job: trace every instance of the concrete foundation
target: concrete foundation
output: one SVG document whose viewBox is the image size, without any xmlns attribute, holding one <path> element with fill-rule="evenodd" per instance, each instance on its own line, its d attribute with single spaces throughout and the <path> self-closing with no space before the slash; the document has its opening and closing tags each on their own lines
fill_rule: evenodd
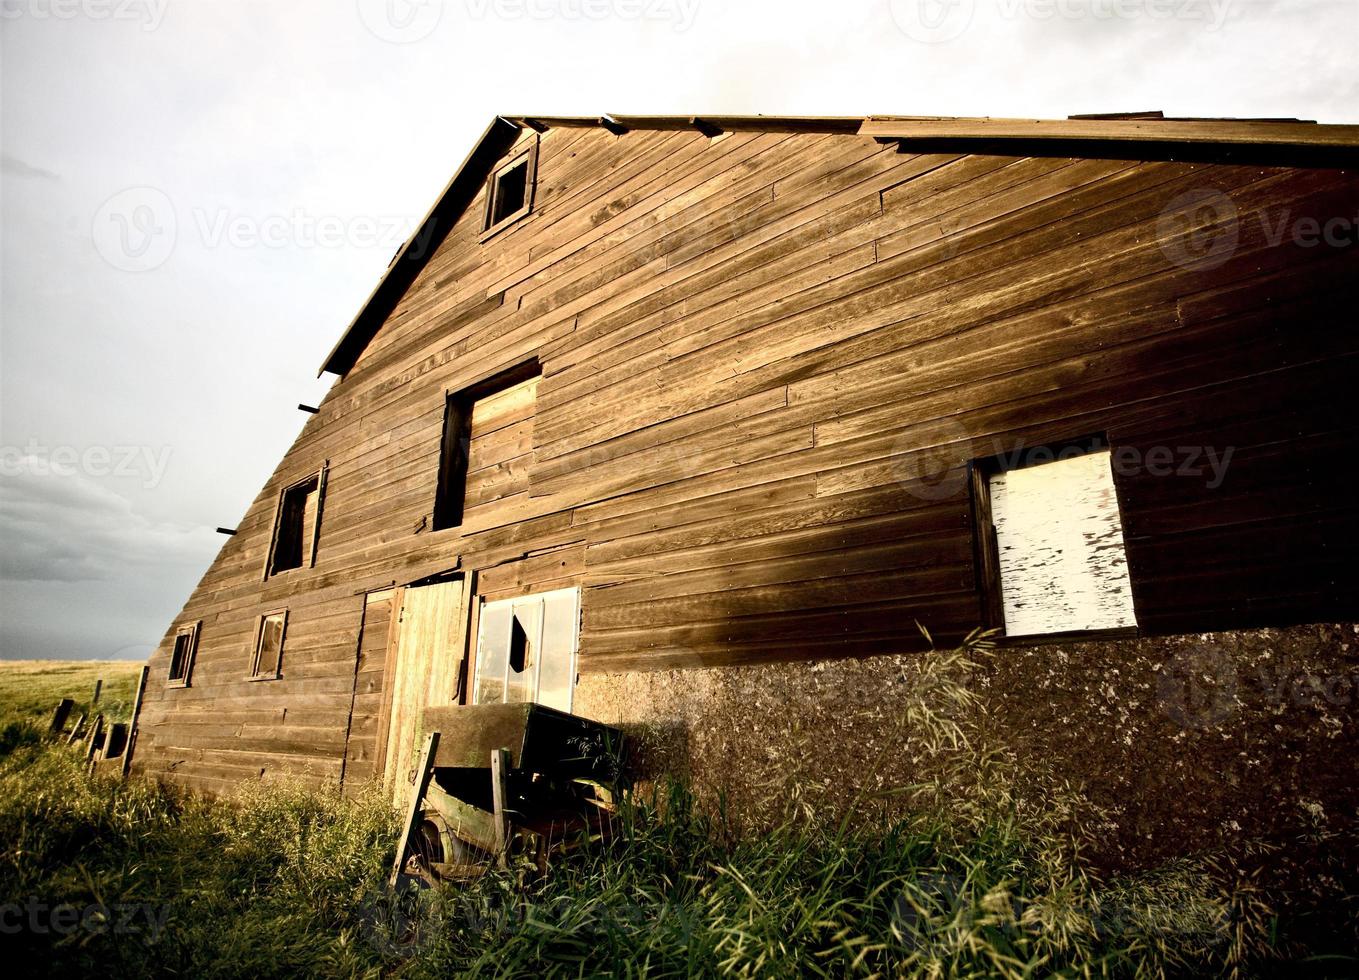
<svg viewBox="0 0 1359 980">
<path fill-rule="evenodd" d="M 1109 866 L 1135 867 L 1256 837 L 1288 841 L 1354 829 L 1359 801 L 1359 733 L 1355 721 L 1359 684 L 1359 624 L 1330 624 L 1219 633 L 1001 647 L 968 676 L 968 685 L 980 697 L 975 716 L 990 741 L 1075 783 L 1110 818 L 1095 856 Z M 625 728 L 636 735 L 645 766 L 685 777 L 709 801 L 724 793 L 731 812 L 750 828 L 775 818 L 793 793 L 833 817 L 864 797 L 921 780 L 922 751 L 904 716 L 924 653 L 863 659 L 656 672 L 581 675 L 574 711 Z"/>
</svg>

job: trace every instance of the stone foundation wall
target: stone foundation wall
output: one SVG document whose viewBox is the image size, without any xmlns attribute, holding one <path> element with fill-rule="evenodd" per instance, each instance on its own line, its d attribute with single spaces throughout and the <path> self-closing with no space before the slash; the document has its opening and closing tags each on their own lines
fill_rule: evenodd
<svg viewBox="0 0 1359 980">
<path fill-rule="evenodd" d="M 1069 779 L 1113 819 L 1097 856 L 1106 865 L 1134 867 L 1258 836 L 1284 840 L 1355 828 L 1359 795 L 1359 731 L 1354 723 L 1359 692 L 1359 625 L 1341 624 L 1149 638 L 1001 647 L 969 675 L 968 685 L 979 697 L 986 732 L 1020 759 L 1044 763 L 1059 776 Z M 686 777 L 704 799 L 726 794 L 731 812 L 751 826 L 773 817 L 793 792 L 834 817 L 860 795 L 904 786 L 921 778 L 919 745 L 902 717 L 923 653 L 862 659 L 655 672 L 582 674 L 576 693 L 575 712 L 624 727 L 637 737 L 644 767 Z"/>
</svg>

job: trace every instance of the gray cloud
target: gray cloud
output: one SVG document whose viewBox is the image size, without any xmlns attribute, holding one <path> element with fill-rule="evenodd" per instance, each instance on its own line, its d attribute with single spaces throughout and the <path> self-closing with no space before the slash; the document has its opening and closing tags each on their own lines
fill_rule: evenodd
<svg viewBox="0 0 1359 980">
<path fill-rule="evenodd" d="M 0 173 L 11 176 L 55 180 L 61 179 L 59 174 L 30 164 L 8 154 L 0 154 Z"/>
<path fill-rule="evenodd" d="M 144 575 L 147 569 L 176 569 L 182 574 L 200 567 L 220 542 L 211 528 L 156 523 L 136 513 L 127 499 L 97 482 L 77 473 L 68 475 L 39 475 L 21 463 L 19 470 L 0 479 L 0 578 L 9 581 L 46 582 L 119 581 L 130 575 Z"/>
</svg>

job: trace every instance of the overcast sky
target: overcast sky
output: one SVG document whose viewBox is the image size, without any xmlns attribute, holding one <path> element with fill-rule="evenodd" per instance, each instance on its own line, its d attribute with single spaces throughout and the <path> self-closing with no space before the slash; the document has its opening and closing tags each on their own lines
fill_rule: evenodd
<svg viewBox="0 0 1359 980">
<path fill-rule="evenodd" d="M 221 546 L 215 525 L 234 526 L 301 425 L 297 402 L 317 402 L 330 382 L 315 371 L 398 247 L 493 113 L 626 113 L 915 114 L 1059 117 L 1074 113 L 1160 109 L 1174 115 L 1289 116 L 1359 123 L 1359 0 L 732 0 L 287 0 L 0 0 L 3 293 L 0 327 L 0 657 L 144 658 Z"/>
</svg>

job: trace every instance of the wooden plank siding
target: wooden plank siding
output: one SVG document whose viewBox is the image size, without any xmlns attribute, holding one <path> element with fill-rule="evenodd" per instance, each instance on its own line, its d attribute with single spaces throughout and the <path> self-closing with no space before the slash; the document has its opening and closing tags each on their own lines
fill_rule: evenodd
<svg viewBox="0 0 1359 980">
<path fill-rule="evenodd" d="M 554 126 L 519 138 L 540 141 L 533 213 L 482 243 L 483 192 L 465 211 L 345 377 L 336 383 L 244 516 L 153 655 L 134 762 L 138 769 L 211 791 L 282 772 L 321 783 L 374 777 L 390 602 L 364 603 L 366 594 L 456 569 L 479 577 L 478 593 L 502 597 L 542 583 L 582 586 L 581 671 L 638 670 L 895 652 L 920 646 L 919 622 L 945 643 L 977 625 L 981 614 L 966 467 L 972 458 L 1099 433 L 1147 461 L 1158 448 L 1232 451 L 1223 478 L 1155 475 L 1148 466 L 1116 476 L 1139 628 L 1156 633 L 1356 618 L 1359 523 L 1350 498 L 1356 472 L 1355 226 L 1359 181 L 1346 170 L 899 151 L 862 134 L 735 131 L 713 140 L 696 131 Z M 474 417 L 467 513 L 461 527 L 431 532 L 445 397 L 536 358 L 542 371 L 483 431 Z M 329 463 L 314 565 L 263 578 L 279 491 Z M 1191 192 L 1217 208 L 1237 242 L 1229 254 L 1177 264 L 1172 206 Z M 286 607 L 289 621 L 279 680 L 247 680 L 258 617 Z M 163 685 L 177 627 L 202 620 L 191 687 Z M 1349 247 L 1294 241 L 1299 221 L 1348 218 Z"/>
</svg>

